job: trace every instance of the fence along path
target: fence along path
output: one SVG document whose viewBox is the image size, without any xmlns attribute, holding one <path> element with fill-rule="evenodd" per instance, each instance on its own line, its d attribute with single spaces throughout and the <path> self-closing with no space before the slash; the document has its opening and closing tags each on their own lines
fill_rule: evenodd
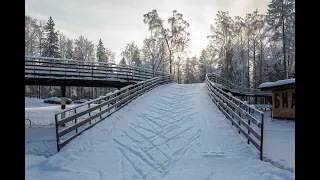
<svg viewBox="0 0 320 180">
<path fill-rule="evenodd" d="M 226 118 L 230 120 L 232 125 L 234 125 L 237 129 L 239 134 L 242 134 L 247 140 L 248 145 L 251 143 L 260 153 L 260 161 L 263 157 L 263 131 L 264 117 L 264 113 L 252 106 L 236 98 L 229 93 L 227 93 L 212 80 L 214 76 L 211 74 L 206 74 L 205 82 L 207 86 L 209 95 L 212 100 L 222 112 L 226 117 Z M 257 113 L 258 117 L 253 116 L 253 113 Z"/>
<path fill-rule="evenodd" d="M 139 96 L 149 91 L 162 84 L 172 82 L 173 80 L 172 76 L 169 75 L 157 77 L 136 83 L 136 84 L 127 86 L 119 90 L 102 97 L 92 100 L 74 107 L 55 114 L 56 135 L 57 143 L 57 147 L 58 151 L 73 139 L 79 135 L 83 132 L 87 130 L 106 118 Z M 61 127 L 61 125 L 66 125 L 65 127 Z"/>
<path fill-rule="evenodd" d="M 239 93 L 237 94 L 252 95 L 270 96 L 272 96 L 272 94 L 271 92 L 263 91 L 259 90 L 261 89 L 247 88 L 233 84 L 232 82 L 224 78 L 220 77 L 221 76 L 214 73 L 211 73 L 206 75 L 211 81 L 212 82 L 216 83 L 216 85 L 223 89 L 226 89 L 232 92 Z"/>
</svg>

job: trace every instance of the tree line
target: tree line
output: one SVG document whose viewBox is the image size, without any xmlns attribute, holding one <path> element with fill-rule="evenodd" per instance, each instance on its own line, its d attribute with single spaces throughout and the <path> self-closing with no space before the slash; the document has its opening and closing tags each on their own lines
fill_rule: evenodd
<svg viewBox="0 0 320 180">
<path fill-rule="evenodd" d="M 143 41 L 142 47 L 138 47 L 134 42 L 128 43 L 125 48 L 121 53 L 120 64 L 125 64 L 138 66 L 151 69 L 154 71 L 161 71 L 171 73 L 174 77 L 174 81 L 178 83 L 194 83 L 203 82 L 206 73 L 214 72 L 240 86 L 247 87 L 257 88 L 260 83 L 293 77 L 295 73 L 295 0 L 271 0 L 266 14 L 262 14 L 257 10 L 247 14 L 243 17 L 237 16 L 231 17 L 228 12 L 218 11 L 215 19 L 215 23 L 210 25 L 210 29 L 211 33 L 207 35 L 209 43 L 205 49 L 203 49 L 199 57 L 191 56 L 189 48 L 190 36 L 188 29 L 190 25 L 184 18 L 182 13 L 176 10 L 172 10 L 172 14 L 165 22 L 155 9 L 142 15 L 142 21 L 148 29 L 149 33 Z M 55 29 L 55 25 L 51 16 L 47 22 L 42 20 L 38 20 L 27 15 L 25 17 L 25 55 L 51 57 L 71 59 L 83 61 L 115 62 L 115 53 L 110 49 L 105 47 L 101 39 L 100 39 L 97 45 L 81 35 L 76 39 L 67 38 L 64 34 Z M 89 88 L 75 88 L 75 93 L 83 97 Z M 39 91 L 37 87 L 28 87 L 30 92 Z M 95 88 L 91 88 L 91 94 L 102 91 Z"/>
</svg>

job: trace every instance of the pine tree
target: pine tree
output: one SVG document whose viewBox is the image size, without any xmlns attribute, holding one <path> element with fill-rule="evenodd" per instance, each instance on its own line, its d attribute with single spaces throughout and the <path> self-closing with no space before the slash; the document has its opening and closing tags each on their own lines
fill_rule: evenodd
<svg viewBox="0 0 320 180">
<path fill-rule="evenodd" d="M 124 57 L 120 60 L 120 63 L 118 64 L 126 65 L 126 61 Z"/>
<path fill-rule="evenodd" d="M 199 79 L 202 83 L 205 79 L 205 78 L 206 73 L 210 73 L 206 71 L 210 68 L 208 68 L 209 65 L 207 57 L 207 53 L 205 49 L 203 50 L 202 50 L 199 60 Z"/>
<path fill-rule="evenodd" d="M 107 62 L 106 54 L 104 45 L 103 44 L 101 39 L 100 39 L 98 44 L 97 47 L 97 54 L 96 54 L 98 62 Z"/>
<path fill-rule="evenodd" d="M 45 45 L 43 53 L 43 56 L 48 57 L 53 57 L 57 58 L 61 57 L 59 53 L 58 33 L 59 32 L 55 32 L 55 27 L 54 29 L 55 24 L 51 16 L 50 17 L 48 21 L 46 27 L 45 25 L 46 36 L 45 41 Z"/>
</svg>

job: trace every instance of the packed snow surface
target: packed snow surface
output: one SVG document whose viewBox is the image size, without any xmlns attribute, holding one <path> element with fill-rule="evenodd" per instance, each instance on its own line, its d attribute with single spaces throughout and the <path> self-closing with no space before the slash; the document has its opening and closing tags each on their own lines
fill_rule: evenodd
<svg viewBox="0 0 320 180">
<path fill-rule="evenodd" d="M 48 158 L 26 155 L 26 179 L 44 179 L 53 180 L 57 179 L 80 180 L 118 180 L 133 179 L 140 180 L 163 179 L 176 180 L 180 179 L 187 180 L 249 180 L 253 179 L 266 180 L 276 179 L 281 180 L 295 179 L 293 173 L 276 167 L 270 163 L 260 161 L 258 152 L 246 143 L 210 99 L 207 93 L 205 83 L 184 85 L 172 84 L 163 85 L 141 96 L 103 121 L 76 138 L 68 144 L 58 153 Z"/>
<path fill-rule="evenodd" d="M 293 79 L 287 79 L 281 80 L 274 82 L 266 82 L 259 85 L 259 88 L 263 88 L 276 86 L 289 84 L 294 83 L 295 83 L 295 78 L 291 78 Z"/>
</svg>

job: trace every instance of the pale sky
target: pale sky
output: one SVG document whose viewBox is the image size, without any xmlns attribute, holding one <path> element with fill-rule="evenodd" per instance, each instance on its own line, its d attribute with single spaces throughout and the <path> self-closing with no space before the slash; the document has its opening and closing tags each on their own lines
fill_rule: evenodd
<svg viewBox="0 0 320 180">
<path fill-rule="evenodd" d="M 133 42 L 141 48 L 145 37 L 149 36 L 148 26 L 143 23 L 143 14 L 156 9 L 160 17 L 166 22 L 169 17 L 174 9 L 183 14 L 184 18 L 190 25 L 188 29 L 191 38 L 189 49 L 192 55 L 200 56 L 201 52 L 208 44 L 208 39 L 206 38 L 210 33 L 210 24 L 214 24 L 214 20 L 218 10 L 223 11 L 228 11 L 232 17 L 236 16 L 240 16 L 244 17 L 246 13 L 250 13 L 257 9 L 262 13 L 266 13 L 268 4 L 272 0 L 25 0 L 25 13 L 31 17 L 47 21 L 51 15 L 58 30 L 64 33 L 67 37 L 75 39 L 81 35 L 93 42 L 96 45 L 101 38 L 105 46 L 116 53 L 116 62 L 118 63 L 121 57 L 120 53 L 124 50 L 126 44 Z"/>
</svg>

